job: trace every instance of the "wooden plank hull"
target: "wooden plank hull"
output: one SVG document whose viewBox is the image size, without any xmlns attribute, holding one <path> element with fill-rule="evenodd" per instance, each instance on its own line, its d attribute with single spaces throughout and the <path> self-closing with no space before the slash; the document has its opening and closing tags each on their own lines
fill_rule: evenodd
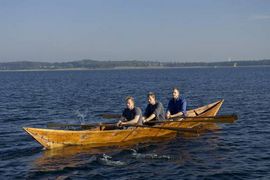
<svg viewBox="0 0 270 180">
<path fill-rule="evenodd" d="M 178 134 L 176 131 L 161 129 L 156 129 L 144 127 L 137 127 L 120 130 L 81 130 L 76 131 L 72 130 L 62 130 L 46 129 L 25 127 L 23 129 L 27 132 L 43 146 L 48 149 L 56 148 L 73 145 L 85 145 L 95 147 L 116 145 L 120 145 L 132 143 L 144 142 L 148 140 L 160 138 L 169 138 L 174 137 Z M 191 128 L 198 128 L 202 130 L 215 130 L 219 127 L 214 123 L 207 123 L 193 122 L 183 123 L 174 121 L 158 125 L 155 126 L 160 127 L 168 127 Z M 218 112 L 224 100 L 221 100 L 216 102 L 196 109 L 190 110 L 187 112 L 188 116 L 215 116 Z M 186 133 L 183 133 L 184 136 Z"/>
</svg>

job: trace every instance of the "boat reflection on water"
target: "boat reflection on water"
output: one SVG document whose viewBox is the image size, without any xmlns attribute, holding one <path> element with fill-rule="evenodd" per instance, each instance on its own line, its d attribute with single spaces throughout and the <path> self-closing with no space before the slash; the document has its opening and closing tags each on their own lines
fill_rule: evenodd
<svg viewBox="0 0 270 180">
<path fill-rule="evenodd" d="M 73 168 L 83 166 L 87 164 L 95 163 L 95 162 L 99 163 L 100 158 L 105 154 L 112 156 L 126 150 L 132 152 L 131 149 L 135 149 L 139 146 L 142 146 L 151 144 L 168 142 L 176 138 L 172 137 L 162 138 L 149 139 L 143 142 L 140 139 L 137 143 L 136 141 L 124 143 L 124 144 L 112 146 L 97 147 L 85 146 L 67 146 L 62 148 L 58 148 L 46 150 L 43 151 L 41 155 L 34 161 L 32 170 L 41 172 L 52 171 L 56 171 L 63 170 L 66 168 Z"/>
<path fill-rule="evenodd" d="M 141 143 L 133 142 L 133 143 L 104 147 L 78 146 L 67 146 L 63 148 L 57 148 L 43 151 L 39 157 L 32 163 L 31 173 L 29 177 L 33 178 L 42 176 L 46 177 L 48 175 L 58 178 L 72 177 L 76 177 L 77 173 L 92 176 L 96 173 L 102 173 L 105 167 L 125 168 L 132 169 L 138 166 L 135 164 L 146 163 L 152 161 L 155 163 L 163 163 L 167 161 L 174 164 L 175 167 L 181 169 L 188 164 L 205 164 L 209 161 L 214 163 L 223 161 L 225 157 L 219 157 L 216 152 L 219 151 L 220 146 L 219 143 L 218 133 L 209 133 L 202 136 L 198 135 L 192 135 L 184 137 L 152 139 L 150 143 L 149 141 Z M 203 154 L 197 153 L 199 152 L 203 152 Z"/>
<path fill-rule="evenodd" d="M 63 148 L 48 150 L 43 151 L 43 152 L 40 157 L 39 157 L 34 161 L 32 170 L 35 171 L 45 172 L 52 171 L 58 171 L 63 170 L 66 168 L 73 168 L 83 166 L 96 160 L 96 156 L 99 154 L 106 153 L 108 153 L 110 149 L 111 151 L 115 149 L 114 148 L 108 149 L 110 148 L 95 148 L 84 146 L 68 146 L 64 148 Z"/>
</svg>

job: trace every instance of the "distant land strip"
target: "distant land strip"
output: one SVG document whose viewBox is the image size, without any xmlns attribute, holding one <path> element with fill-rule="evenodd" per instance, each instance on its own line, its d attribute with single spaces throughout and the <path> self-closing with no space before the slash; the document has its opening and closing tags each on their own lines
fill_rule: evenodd
<svg viewBox="0 0 270 180">
<path fill-rule="evenodd" d="M 198 67 L 234 67 L 257 66 L 270 66 L 270 59 L 256 60 L 244 60 L 234 61 L 212 62 L 167 62 L 145 61 L 134 60 L 128 61 L 100 61 L 87 59 L 83 60 L 66 62 L 57 62 L 53 63 L 45 62 L 21 61 L 15 62 L 6 62 L 0 63 L 0 71 L 21 70 L 52 70 L 82 70 L 105 69 L 119 69 L 140 68 L 165 68 Z"/>
</svg>

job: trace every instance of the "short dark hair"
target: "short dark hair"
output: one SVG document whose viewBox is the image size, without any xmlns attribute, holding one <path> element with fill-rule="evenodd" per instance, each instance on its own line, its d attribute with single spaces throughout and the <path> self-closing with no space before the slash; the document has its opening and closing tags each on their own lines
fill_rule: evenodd
<svg viewBox="0 0 270 180">
<path fill-rule="evenodd" d="M 134 102 L 132 103 L 135 103 L 135 101 L 133 97 L 132 96 L 128 96 L 125 98 L 125 102 L 126 101 L 130 100 Z"/>
<path fill-rule="evenodd" d="M 152 98 L 156 99 L 156 96 L 154 92 L 149 92 L 147 96 L 149 98 L 150 97 L 154 97 Z"/>
<path fill-rule="evenodd" d="M 175 87 L 172 88 L 173 91 L 176 90 L 180 93 L 180 92 L 179 88 Z"/>
</svg>

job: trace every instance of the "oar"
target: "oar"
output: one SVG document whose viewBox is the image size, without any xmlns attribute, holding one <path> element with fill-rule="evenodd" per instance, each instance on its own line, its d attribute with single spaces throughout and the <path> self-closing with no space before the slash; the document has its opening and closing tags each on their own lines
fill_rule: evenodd
<svg viewBox="0 0 270 180">
<path fill-rule="evenodd" d="M 88 129 L 99 126 L 105 126 L 104 129 L 106 129 L 106 125 L 108 126 L 112 126 L 116 127 L 115 123 L 111 123 L 101 124 L 103 123 L 97 124 L 86 124 L 82 125 L 78 124 L 69 124 L 53 123 L 49 123 L 48 122 L 47 127 L 53 128 L 54 127 L 68 128 L 69 127 L 81 127 L 83 129 Z M 187 132 L 198 133 L 198 131 L 194 129 L 188 128 L 183 128 L 165 127 L 158 127 L 143 125 L 124 125 L 122 126 L 129 127 L 139 127 L 150 128 L 159 129 L 175 131 L 180 132 Z"/>
<path fill-rule="evenodd" d="M 72 124 L 56 123 L 47 123 L 47 127 L 50 128 L 56 128 L 54 127 L 63 128 L 76 127 L 80 127 L 84 129 L 88 129 L 99 126 L 103 125 L 107 125 L 116 124 L 114 123 L 102 123 L 86 124 Z"/>
<path fill-rule="evenodd" d="M 183 123 L 190 122 L 194 122 L 213 123 L 232 123 L 239 118 L 234 114 L 232 115 L 228 115 L 210 116 L 204 116 L 198 117 L 200 116 L 190 117 L 186 117 L 180 118 L 182 117 L 172 118 L 171 120 L 159 121 L 152 121 L 145 123 L 148 124 L 158 124 L 170 122 L 174 122 L 175 121 Z M 96 127 L 102 125 L 112 125 L 116 123 L 104 123 L 86 124 L 82 125 L 78 124 L 72 124 L 54 123 L 49 123 L 48 122 L 47 127 L 52 128 L 59 127 L 59 128 L 78 127 L 84 128 L 84 129 Z M 117 117 L 117 115 L 115 113 L 113 116 L 109 116 L 112 117 Z"/>
<path fill-rule="evenodd" d="M 151 121 L 144 123 L 147 124 L 159 124 L 171 122 L 179 122 L 184 123 L 193 122 L 210 123 L 233 123 L 238 119 L 237 115 L 224 115 L 224 116 L 200 117 L 190 117 L 178 118 L 180 117 L 169 119 L 170 120 L 160 121 Z"/>
<path fill-rule="evenodd" d="M 234 114 L 230 115 L 226 115 L 212 116 L 198 117 L 200 116 L 192 117 L 185 117 L 181 118 L 181 117 L 172 118 L 173 121 L 190 122 L 196 122 L 219 123 L 234 123 L 238 118 L 238 116 Z M 171 120 L 166 120 L 169 121 Z"/>
<path fill-rule="evenodd" d="M 185 132 L 198 133 L 198 130 L 190 128 L 183 128 L 167 127 L 158 127 L 154 126 L 140 125 L 124 125 L 122 126 L 129 127 L 137 127 L 150 128 L 157 129 L 168 130 L 180 132 Z"/>
<path fill-rule="evenodd" d="M 184 122 L 200 122 L 217 123 L 232 123 L 236 120 L 238 119 L 237 115 L 233 114 L 231 115 L 226 115 L 208 116 L 203 116 L 185 117 L 180 117 L 170 118 L 174 121 L 180 120 L 181 119 L 185 119 L 181 121 Z M 97 116 L 108 119 L 116 119 L 121 117 L 121 115 L 119 114 L 101 114 L 97 115 Z M 190 120 L 185 120 L 187 119 L 192 119 Z"/>
</svg>

